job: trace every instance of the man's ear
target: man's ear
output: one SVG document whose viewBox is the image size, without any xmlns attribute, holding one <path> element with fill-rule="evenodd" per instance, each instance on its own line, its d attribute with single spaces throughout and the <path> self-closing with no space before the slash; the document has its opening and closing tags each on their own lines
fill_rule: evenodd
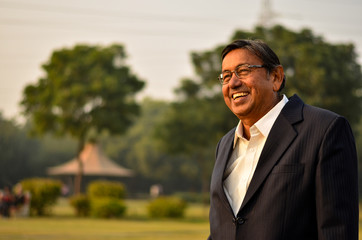
<svg viewBox="0 0 362 240">
<path fill-rule="evenodd" d="M 275 67 L 271 73 L 271 79 L 273 82 L 273 91 L 278 92 L 283 82 L 284 76 L 284 71 L 282 66 L 280 65 L 276 67 Z"/>
</svg>

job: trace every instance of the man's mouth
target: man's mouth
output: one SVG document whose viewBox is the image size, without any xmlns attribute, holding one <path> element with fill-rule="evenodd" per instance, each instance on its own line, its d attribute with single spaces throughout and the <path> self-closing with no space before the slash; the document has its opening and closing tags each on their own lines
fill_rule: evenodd
<svg viewBox="0 0 362 240">
<path fill-rule="evenodd" d="M 249 93 L 247 92 L 242 92 L 240 93 L 236 93 L 232 95 L 232 97 L 234 100 L 238 98 L 247 96 Z"/>
</svg>

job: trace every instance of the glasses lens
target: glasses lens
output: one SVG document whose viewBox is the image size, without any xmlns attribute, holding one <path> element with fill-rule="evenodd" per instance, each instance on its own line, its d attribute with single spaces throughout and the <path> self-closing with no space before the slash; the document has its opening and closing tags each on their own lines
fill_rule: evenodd
<svg viewBox="0 0 362 240">
<path fill-rule="evenodd" d="M 250 70 L 248 66 L 240 66 L 238 67 L 237 67 L 235 71 L 238 77 L 243 77 L 247 76 L 250 72 Z"/>
<path fill-rule="evenodd" d="M 225 72 L 221 74 L 223 81 L 224 84 L 228 83 L 230 81 L 232 73 L 230 72 Z"/>
<path fill-rule="evenodd" d="M 219 83 L 223 83 L 223 75 L 221 73 L 218 77 L 218 80 L 221 82 Z"/>
</svg>

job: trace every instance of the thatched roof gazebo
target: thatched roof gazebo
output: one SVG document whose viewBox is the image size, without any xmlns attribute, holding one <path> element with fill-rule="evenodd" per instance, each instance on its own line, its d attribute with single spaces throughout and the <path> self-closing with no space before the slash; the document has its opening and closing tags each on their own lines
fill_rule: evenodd
<svg viewBox="0 0 362 240">
<path fill-rule="evenodd" d="M 105 177 L 130 177 L 134 175 L 133 171 L 120 166 L 104 155 L 104 154 L 100 147 L 96 144 L 92 143 L 87 143 L 80 154 L 80 158 L 82 163 L 82 176 Z M 73 159 L 63 164 L 53 167 L 47 168 L 47 174 L 55 176 L 76 176 L 79 172 L 79 163 L 77 158 L 73 158 Z"/>
</svg>

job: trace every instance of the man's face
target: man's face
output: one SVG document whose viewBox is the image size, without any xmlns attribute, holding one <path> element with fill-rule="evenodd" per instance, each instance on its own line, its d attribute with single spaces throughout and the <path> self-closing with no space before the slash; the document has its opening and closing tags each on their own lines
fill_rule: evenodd
<svg viewBox="0 0 362 240">
<path fill-rule="evenodd" d="M 222 86 L 222 90 L 225 102 L 232 112 L 245 124 L 251 126 L 268 112 L 278 102 L 277 91 L 281 85 L 275 79 L 275 73 L 268 74 L 268 71 L 264 68 L 252 68 L 249 75 L 240 79 L 233 73 L 230 82 Z M 222 71 L 233 71 L 238 66 L 243 64 L 256 65 L 262 65 L 263 63 L 259 58 L 252 54 L 249 50 L 243 49 L 235 49 L 228 53 L 223 60 L 222 65 Z"/>
</svg>

